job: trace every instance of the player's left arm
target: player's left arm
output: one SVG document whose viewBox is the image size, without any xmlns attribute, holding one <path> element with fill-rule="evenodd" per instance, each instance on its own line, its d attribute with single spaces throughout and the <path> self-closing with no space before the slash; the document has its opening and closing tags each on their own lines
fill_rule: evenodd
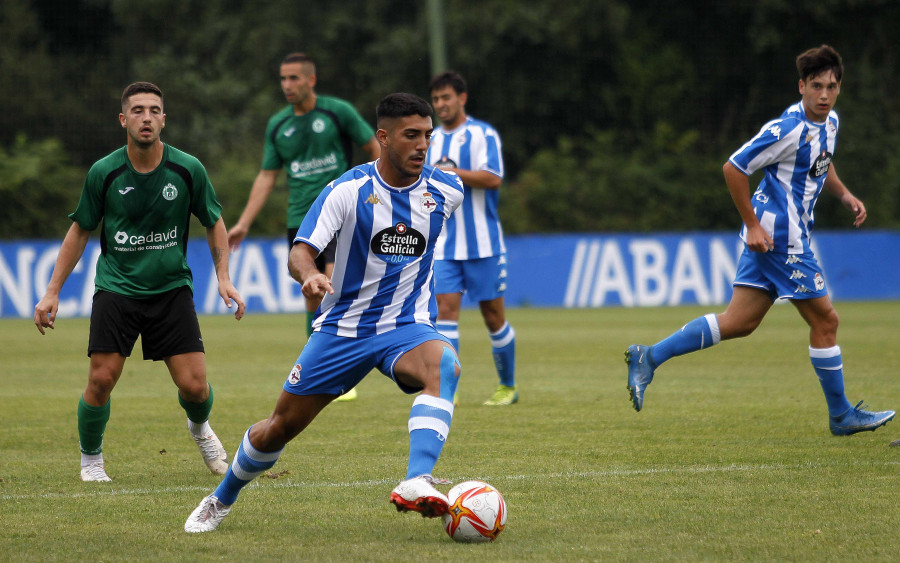
<svg viewBox="0 0 900 563">
<path fill-rule="evenodd" d="M 839 198 L 843 206 L 849 210 L 854 214 L 854 220 L 853 225 L 858 228 L 864 222 L 867 217 L 867 212 L 865 206 L 862 201 L 855 196 L 851 192 L 840 179 L 836 171 L 834 163 L 831 163 L 824 182 L 824 189 L 833 195 Z"/>
<path fill-rule="evenodd" d="M 234 316 L 238 321 L 243 317 L 245 310 L 245 304 L 230 278 L 229 267 L 229 253 L 227 231 L 223 220 L 220 216 L 214 225 L 206 228 L 206 235 L 218 282 L 218 291 L 228 308 L 232 308 L 232 301 L 238 305 Z"/>
<path fill-rule="evenodd" d="M 467 170 L 456 168 L 449 168 L 449 170 L 457 174 L 462 179 L 463 183 L 471 187 L 477 188 L 494 190 L 499 189 L 502 182 L 501 177 L 487 170 Z"/>
</svg>

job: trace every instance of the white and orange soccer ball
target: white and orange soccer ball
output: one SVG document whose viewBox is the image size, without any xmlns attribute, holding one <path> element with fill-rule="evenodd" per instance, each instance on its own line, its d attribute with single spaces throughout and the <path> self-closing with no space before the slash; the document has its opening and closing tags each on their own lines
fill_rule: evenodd
<svg viewBox="0 0 900 563">
<path fill-rule="evenodd" d="M 443 517 L 444 529 L 453 540 L 460 542 L 492 542 L 504 530 L 507 519 L 507 507 L 504 499 L 498 490 L 489 484 L 481 481 L 471 480 L 456 485 L 448 491 L 449 511 Z"/>
</svg>

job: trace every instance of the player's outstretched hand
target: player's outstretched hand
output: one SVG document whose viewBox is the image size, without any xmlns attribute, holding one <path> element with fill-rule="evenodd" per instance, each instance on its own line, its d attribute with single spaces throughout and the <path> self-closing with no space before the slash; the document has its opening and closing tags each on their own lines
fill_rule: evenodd
<svg viewBox="0 0 900 563">
<path fill-rule="evenodd" d="M 853 225 L 858 228 L 860 227 L 867 217 L 867 212 L 863 202 L 848 192 L 842 198 L 842 204 L 855 215 Z"/>
</svg>

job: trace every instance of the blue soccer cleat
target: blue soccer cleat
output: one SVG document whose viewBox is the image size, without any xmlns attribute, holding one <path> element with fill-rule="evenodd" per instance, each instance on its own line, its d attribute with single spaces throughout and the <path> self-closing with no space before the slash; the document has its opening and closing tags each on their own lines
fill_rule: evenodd
<svg viewBox="0 0 900 563">
<path fill-rule="evenodd" d="M 859 407 L 864 403 L 861 400 L 857 405 L 839 416 L 830 416 L 830 430 L 833 435 L 849 435 L 864 431 L 873 431 L 882 426 L 894 418 L 896 412 L 891 410 L 885 411 L 871 411 L 863 410 Z"/>
<path fill-rule="evenodd" d="M 654 369 L 652 362 L 651 347 L 642 345 L 633 345 L 629 346 L 625 353 L 625 360 L 628 365 L 628 383 L 627 388 L 630 392 L 630 396 L 634 409 L 639 412 L 642 408 L 643 400 L 643 396 L 646 388 L 652 381 L 654 373 Z"/>
</svg>

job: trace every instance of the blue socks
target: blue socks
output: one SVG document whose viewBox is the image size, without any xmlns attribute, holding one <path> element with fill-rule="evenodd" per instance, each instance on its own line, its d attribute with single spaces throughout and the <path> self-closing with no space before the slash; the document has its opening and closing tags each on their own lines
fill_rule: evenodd
<svg viewBox="0 0 900 563">
<path fill-rule="evenodd" d="M 500 382 L 503 385 L 511 387 L 515 385 L 515 332 L 508 322 L 496 332 L 490 334 L 490 338 L 493 351 L 493 358 Z"/>
<path fill-rule="evenodd" d="M 457 354 L 459 353 L 459 338 L 458 321 L 441 320 L 437 320 L 436 325 L 438 332 L 449 340 Z"/>
<path fill-rule="evenodd" d="M 825 396 L 830 416 L 838 416 L 852 408 L 844 393 L 844 387 L 841 350 L 839 346 L 821 349 L 810 346 L 809 350 L 811 362 L 818 377 Z"/>
<path fill-rule="evenodd" d="M 652 346 L 650 357 L 654 369 L 671 358 L 713 346 L 721 340 L 716 314 L 709 314 L 693 320 L 682 327 L 680 331 L 675 332 L 667 338 Z"/>
<path fill-rule="evenodd" d="M 431 475 L 449 432 L 454 409 L 453 400 L 459 378 L 455 371 L 459 364 L 454 352 L 445 348 L 440 363 L 441 385 L 440 397 L 421 394 L 416 398 L 410 412 L 408 427 L 410 438 L 409 458 L 406 480 L 422 475 Z"/>
<path fill-rule="evenodd" d="M 273 466 L 284 449 L 273 452 L 260 452 L 253 447 L 250 442 L 248 429 L 223 480 L 215 490 L 214 494 L 224 505 L 230 505 L 234 503 L 241 489 L 252 480 Z"/>
</svg>

